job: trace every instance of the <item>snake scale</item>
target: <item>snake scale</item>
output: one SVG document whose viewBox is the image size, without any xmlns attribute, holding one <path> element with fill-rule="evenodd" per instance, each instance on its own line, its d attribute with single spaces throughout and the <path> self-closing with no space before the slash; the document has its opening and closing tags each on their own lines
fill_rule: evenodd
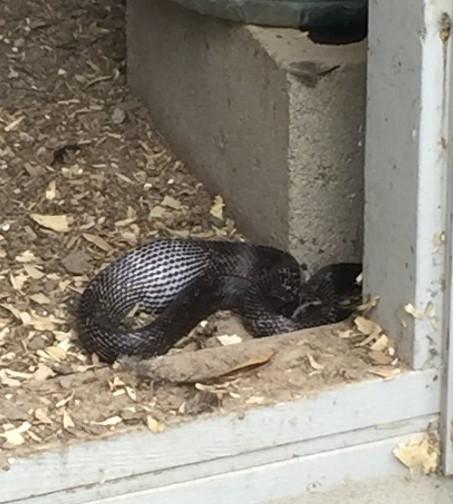
<svg viewBox="0 0 453 504">
<path fill-rule="evenodd" d="M 218 310 L 230 310 L 239 314 L 245 327 L 257 338 L 340 321 L 348 317 L 353 311 L 352 305 L 346 301 L 360 298 L 360 287 L 355 280 L 361 271 L 361 265 L 356 263 L 341 263 L 325 266 L 305 281 L 303 270 L 294 257 L 287 253 L 272 247 L 239 242 L 199 240 L 195 239 L 157 239 L 131 251 L 113 262 L 94 276 L 81 296 L 77 313 L 80 341 L 87 351 L 97 354 L 102 361 L 112 362 L 123 356 L 146 358 L 165 353 L 202 320 Z M 125 329 L 120 323 L 136 305 L 146 313 L 153 313 L 157 318 L 140 329 Z"/>
</svg>

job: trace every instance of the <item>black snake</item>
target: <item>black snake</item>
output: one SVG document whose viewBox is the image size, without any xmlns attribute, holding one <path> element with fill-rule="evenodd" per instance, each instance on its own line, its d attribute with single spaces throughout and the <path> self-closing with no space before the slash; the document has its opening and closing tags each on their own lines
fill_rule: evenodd
<svg viewBox="0 0 453 504">
<path fill-rule="evenodd" d="M 356 281 L 362 265 L 354 263 L 342 263 L 326 266 L 305 281 L 300 265 L 290 254 L 271 247 L 238 242 L 195 240 L 189 239 L 158 239 L 133 250 L 98 273 L 83 292 L 79 303 L 77 315 L 80 340 L 87 351 L 97 354 L 103 361 L 112 362 L 123 355 L 144 358 L 165 353 L 202 320 L 218 310 L 231 310 L 239 314 L 246 328 L 257 337 L 272 335 L 339 321 L 349 316 L 354 309 L 347 300 L 360 298 L 360 288 Z M 141 329 L 123 329 L 120 323 L 132 309 L 138 306 L 145 312 L 157 315 L 156 319 Z"/>
</svg>

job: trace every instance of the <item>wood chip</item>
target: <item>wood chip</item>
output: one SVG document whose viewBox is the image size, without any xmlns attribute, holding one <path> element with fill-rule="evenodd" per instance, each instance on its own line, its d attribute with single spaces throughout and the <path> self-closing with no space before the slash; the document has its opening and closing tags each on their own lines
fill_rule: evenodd
<svg viewBox="0 0 453 504">
<path fill-rule="evenodd" d="M 30 299 L 35 302 L 39 304 L 50 304 L 51 301 L 50 300 L 45 294 L 41 293 L 36 293 L 38 294 L 33 294 L 29 296 Z"/>
<path fill-rule="evenodd" d="M 9 276 L 10 282 L 13 288 L 18 291 L 22 291 L 23 288 L 29 277 L 26 274 L 20 273 L 17 275 L 13 275 L 12 272 Z"/>
<path fill-rule="evenodd" d="M 38 381 L 42 381 L 54 376 L 55 376 L 55 372 L 49 367 L 41 363 L 38 366 L 37 370 L 33 373 L 33 378 Z"/>
<path fill-rule="evenodd" d="M 383 350 L 388 349 L 390 341 L 388 337 L 384 334 L 382 334 L 374 343 L 370 345 L 370 349 L 374 351 L 382 352 Z"/>
<path fill-rule="evenodd" d="M 181 209 L 182 205 L 180 201 L 172 197 L 167 195 L 168 196 L 165 196 L 161 203 L 161 206 L 171 208 L 176 210 Z"/>
<path fill-rule="evenodd" d="M 410 303 L 409 303 L 404 306 L 405 311 L 413 317 L 413 318 L 418 319 L 418 320 L 423 319 L 424 316 L 423 312 L 417 309 Z"/>
<path fill-rule="evenodd" d="M 52 230 L 56 232 L 65 232 L 69 231 L 70 227 L 68 216 L 64 214 L 60 215 L 50 215 L 36 214 L 34 213 L 30 215 L 31 219 L 41 226 L 48 229 Z"/>
<path fill-rule="evenodd" d="M 0 436 L 4 438 L 9 445 L 14 446 L 18 446 L 24 444 L 25 440 L 22 434 L 29 430 L 31 428 L 31 424 L 28 422 L 23 422 L 20 427 L 10 429 L 0 434 Z"/>
<path fill-rule="evenodd" d="M 40 422 L 46 424 L 51 425 L 54 423 L 53 422 L 49 416 L 47 410 L 43 408 L 37 408 L 34 412 L 34 417 Z"/>
<path fill-rule="evenodd" d="M 154 206 L 149 213 L 149 217 L 150 219 L 157 218 L 161 218 L 166 214 L 167 210 L 161 206 L 157 205 L 158 206 Z"/>
<path fill-rule="evenodd" d="M 106 252 L 111 252 L 112 248 L 109 243 L 108 243 L 102 238 L 100 236 L 88 233 L 83 233 L 82 235 L 84 239 L 93 244 L 100 249 Z"/>
<path fill-rule="evenodd" d="M 39 280 L 46 276 L 45 275 L 39 268 L 34 265 L 30 264 L 24 264 L 24 269 L 28 276 L 35 280 Z"/>
<path fill-rule="evenodd" d="M 394 378 L 401 373 L 401 369 L 397 368 L 387 367 L 384 367 L 380 368 L 373 368 L 368 370 L 368 373 L 378 376 L 385 379 L 392 379 Z"/>
<path fill-rule="evenodd" d="M 67 430 L 76 426 L 72 418 L 67 410 L 64 410 L 63 415 L 63 421 L 62 419 L 63 427 L 66 431 Z"/>
<path fill-rule="evenodd" d="M 377 323 L 362 316 L 359 316 L 354 319 L 354 323 L 357 328 L 363 335 L 368 336 L 374 334 L 378 334 L 382 331 L 381 327 Z"/>
<path fill-rule="evenodd" d="M 122 418 L 119 416 L 113 416 L 99 422 L 92 421 L 94 422 L 90 422 L 95 425 L 108 426 L 114 426 L 122 422 Z"/>
<path fill-rule="evenodd" d="M 242 342 L 242 338 L 235 334 L 231 334 L 233 335 L 220 335 L 216 336 L 216 339 L 224 346 L 230 345 L 237 344 Z"/>
<path fill-rule="evenodd" d="M 387 355 L 380 351 L 370 351 L 368 355 L 374 364 L 381 365 L 389 365 L 392 363 L 393 359 L 391 356 Z"/>
<path fill-rule="evenodd" d="M 19 380 L 10 377 L 8 374 L 6 369 L 0 369 L 0 384 L 4 385 L 8 387 L 12 387 L 12 388 L 21 386 L 22 384 L 23 383 Z"/>
<path fill-rule="evenodd" d="M 222 196 L 218 195 L 214 197 L 214 200 L 210 210 L 210 214 L 216 218 L 220 220 L 223 220 L 223 210 L 225 205 Z"/>
<path fill-rule="evenodd" d="M 62 360 L 66 358 L 66 351 L 61 348 L 57 346 L 51 346 L 46 348 L 46 353 L 51 356 L 54 360 Z"/>
<path fill-rule="evenodd" d="M 38 260 L 37 259 L 33 252 L 29 250 L 25 250 L 25 251 L 15 257 L 15 261 L 19 262 L 20 263 L 28 263 L 35 262 Z"/>
<path fill-rule="evenodd" d="M 45 195 L 46 199 L 50 201 L 54 200 L 56 196 L 56 181 L 54 180 L 52 180 L 49 184 L 46 190 Z"/>
<path fill-rule="evenodd" d="M 4 129 L 5 132 L 8 132 L 16 129 L 25 118 L 26 116 L 24 115 L 17 118 L 5 126 Z"/>
<path fill-rule="evenodd" d="M 323 365 L 317 362 L 313 356 L 309 353 L 307 353 L 307 358 L 309 362 L 310 365 L 314 370 L 319 371 L 323 370 L 325 367 L 325 365 Z"/>
<path fill-rule="evenodd" d="M 153 417 L 151 415 L 147 415 L 146 418 L 146 424 L 149 430 L 154 433 L 160 433 L 166 430 L 166 426 L 164 423 L 157 420 Z"/>
</svg>

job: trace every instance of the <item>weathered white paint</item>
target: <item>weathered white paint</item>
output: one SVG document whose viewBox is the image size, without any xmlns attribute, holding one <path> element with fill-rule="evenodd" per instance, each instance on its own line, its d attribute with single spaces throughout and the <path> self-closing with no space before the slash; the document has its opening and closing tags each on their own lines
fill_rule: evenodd
<svg viewBox="0 0 453 504">
<path fill-rule="evenodd" d="M 291 459 L 234 472 L 226 473 L 135 493 L 94 501 L 90 504 L 176 504 L 195 504 L 214 501 L 218 504 L 263 504 L 273 500 L 322 492 L 342 483 L 376 479 L 393 474 L 405 475 L 408 471 L 392 456 L 392 450 L 400 443 L 406 442 L 412 436 L 405 436 L 333 451 L 326 452 L 304 457 L 295 457 Z"/>
<path fill-rule="evenodd" d="M 443 379 L 441 409 L 441 436 L 443 448 L 443 467 L 444 473 L 449 475 L 453 474 L 453 338 L 451 332 L 453 328 L 453 128 L 450 127 L 446 141 L 446 145 L 448 154 L 447 191 L 446 243 L 445 294 L 444 313 L 442 326 L 444 343 L 443 348 Z M 450 89 L 453 82 L 453 52 L 451 51 L 445 56 L 449 64 L 448 74 L 445 75 L 445 87 Z M 453 102 L 449 96 L 448 109 L 449 124 L 453 125 Z M 445 19 L 445 23 L 451 23 L 451 19 Z"/>
<path fill-rule="evenodd" d="M 392 335 L 399 337 L 402 351 L 415 368 L 439 364 L 441 347 L 441 321 L 443 304 L 444 248 L 441 238 L 445 228 L 445 179 L 447 159 L 443 141 L 446 137 L 445 111 L 448 88 L 445 84 L 446 66 L 445 53 L 451 42 L 444 43 L 440 37 L 442 14 L 453 12 L 453 0 L 370 0 L 369 58 L 368 63 L 368 97 L 365 190 L 365 228 L 364 285 L 367 292 L 381 296 L 376 316 Z M 416 319 L 404 311 L 404 306 L 410 303 L 423 314 L 422 318 Z M 431 305 L 436 317 L 426 316 L 425 311 L 432 314 Z"/>
<path fill-rule="evenodd" d="M 440 386 L 437 370 L 407 372 L 390 381 L 373 380 L 310 395 L 295 402 L 252 410 L 243 417 L 233 414 L 202 419 L 171 429 L 159 435 L 141 432 L 99 441 L 86 442 L 15 461 L 9 471 L 0 473 L 0 503 L 17 500 L 21 502 L 28 497 L 40 495 L 123 478 L 131 478 L 140 474 L 163 471 L 173 468 L 295 443 L 409 419 L 426 415 L 436 414 L 439 410 Z"/>
<path fill-rule="evenodd" d="M 331 436 L 322 437 L 246 453 L 233 456 L 207 460 L 203 462 L 179 466 L 162 471 L 155 471 L 143 474 L 137 474 L 133 477 L 121 478 L 83 487 L 79 487 L 72 489 L 20 500 L 21 504 L 48 504 L 50 499 L 53 504 L 79 504 L 142 491 L 221 474 L 245 469 L 290 459 L 358 445 L 406 435 L 426 430 L 438 421 L 436 416 L 431 415 L 405 421 L 368 428 Z"/>
</svg>

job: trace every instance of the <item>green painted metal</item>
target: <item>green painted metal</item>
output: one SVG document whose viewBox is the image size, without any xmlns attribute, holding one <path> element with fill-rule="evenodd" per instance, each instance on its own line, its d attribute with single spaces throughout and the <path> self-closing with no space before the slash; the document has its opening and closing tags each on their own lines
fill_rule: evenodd
<svg viewBox="0 0 453 504">
<path fill-rule="evenodd" d="M 345 29 L 366 24 L 368 0 L 173 0 L 185 7 L 196 11 L 202 14 L 242 23 L 272 26 L 301 28 L 309 30 L 314 29 L 318 30 Z"/>
</svg>

